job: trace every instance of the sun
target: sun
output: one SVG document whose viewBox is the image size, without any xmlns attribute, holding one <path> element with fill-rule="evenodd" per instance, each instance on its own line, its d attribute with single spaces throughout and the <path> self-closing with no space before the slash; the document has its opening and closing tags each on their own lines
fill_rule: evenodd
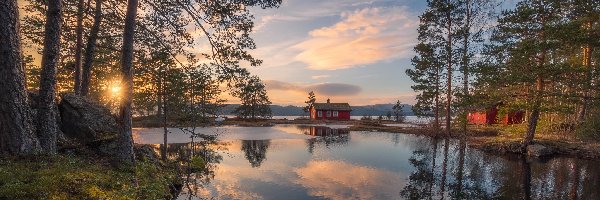
<svg viewBox="0 0 600 200">
<path fill-rule="evenodd" d="M 113 85 L 111 88 L 111 93 L 112 91 L 113 95 L 118 95 L 120 93 L 121 87 L 118 85 Z"/>
</svg>

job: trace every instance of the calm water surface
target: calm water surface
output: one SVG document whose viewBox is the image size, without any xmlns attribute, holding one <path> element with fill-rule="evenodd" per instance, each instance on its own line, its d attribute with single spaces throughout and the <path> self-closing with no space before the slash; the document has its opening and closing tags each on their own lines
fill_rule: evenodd
<svg viewBox="0 0 600 200">
<path fill-rule="evenodd" d="M 362 132 L 346 131 L 344 126 L 277 125 L 273 127 L 236 127 L 202 128 L 194 131 L 208 134 L 219 134 L 220 141 L 216 144 L 206 145 L 190 145 L 190 136 L 177 129 L 170 129 L 169 158 L 188 157 L 192 155 L 201 155 L 209 162 L 207 170 L 183 175 L 188 181 L 178 199 L 388 199 L 426 199 L 430 198 L 465 199 L 600 199 L 600 162 L 568 158 L 556 158 L 548 160 L 529 160 L 516 156 L 495 156 L 470 148 L 463 142 L 457 140 L 435 139 L 410 135 L 376 132 Z M 162 129 L 136 129 L 134 135 L 136 143 L 155 144 L 162 143 Z"/>
</svg>

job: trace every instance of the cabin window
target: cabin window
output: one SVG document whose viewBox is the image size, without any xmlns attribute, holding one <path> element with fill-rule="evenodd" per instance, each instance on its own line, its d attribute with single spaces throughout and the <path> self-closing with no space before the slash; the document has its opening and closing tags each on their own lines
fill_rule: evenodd
<svg viewBox="0 0 600 200">
<path fill-rule="evenodd" d="M 327 117 L 331 117 L 331 111 L 327 111 Z"/>
<path fill-rule="evenodd" d="M 333 111 L 333 117 L 338 117 L 339 113 L 338 115 L 338 111 Z"/>
<path fill-rule="evenodd" d="M 322 117 L 323 113 L 322 115 L 322 111 L 318 111 L 317 114 L 318 117 Z"/>
</svg>

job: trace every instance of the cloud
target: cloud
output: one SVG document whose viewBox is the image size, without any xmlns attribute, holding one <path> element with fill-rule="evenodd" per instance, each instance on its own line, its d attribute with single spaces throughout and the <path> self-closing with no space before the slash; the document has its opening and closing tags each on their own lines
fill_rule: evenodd
<svg viewBox="0 0 600 200">
<path fill-rule="evenodd" d="M 315 75 L 310 77 L 313 79 L 318 79 L 327 78 L 331 77 L 331 75 Z"/>
<path fill-rule="evenodd" d="M 342 83 L 323 83 L 304 85 L 297 84 L 280 81 L 274 80 L 266 80 L 264 81 L 267 90 L 278 90 L 291 91 L 303 93 L 306 93 L 310 91 L 314 91 L 317 95 L 328 96 L 350 96 L 359 94 L 362 90 L 361 87 L 354 85 Z"/>
<path fill-rule="evenodd" d="M 418 23 L 418 18 L 407 10 L 407 7 L 401 6 L 395 6 L 391 7 L 364 8 L 353 12 L 344 12 L 341 14 L 342 20 L 334 25 L 313 30 L 309 34 L 309 38 L 302 42 L 292 47 L 301 51 L 294 59 L 307 64 L 309 69 L 320 70 L 332 70 L 349 68 L 402 58 L 406 58 L 412 56 L 412 48 L 415 44 L 416 32 L 416 27 Z"/>
<path fill-rule="evenodd" d="M 320 83 L 322 84 L 311 85 L 307 87 L 305 87 L 309 90 L 314 91 L 318 94 L 332 96 L 345 96 L 356 95 L 360 93 L 362 89 L 358 86 L 349 84 L 337 83 Z"/>
</svg>

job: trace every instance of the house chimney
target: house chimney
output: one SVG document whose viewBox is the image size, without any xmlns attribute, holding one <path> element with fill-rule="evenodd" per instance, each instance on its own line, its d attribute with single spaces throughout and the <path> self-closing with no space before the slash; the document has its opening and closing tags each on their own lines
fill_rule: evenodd
<svg viewBox="0 0 600 200">
<path fill-rule="evenodd" d="M 330 103 L 330 99 L 327 99 L 327 103 Z"/>
</svg>

